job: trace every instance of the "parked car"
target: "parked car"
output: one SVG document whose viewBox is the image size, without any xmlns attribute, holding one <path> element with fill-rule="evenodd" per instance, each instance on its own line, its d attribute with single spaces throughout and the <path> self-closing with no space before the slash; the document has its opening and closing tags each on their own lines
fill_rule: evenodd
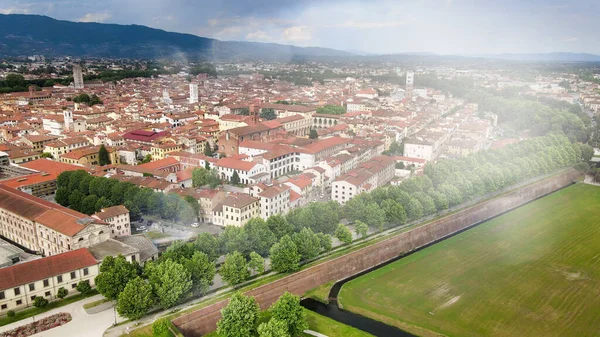
<svg viewBox="0 0 600 337">
<path fill-rule="evenodd" d="M 140 226 L 135 228 L 139 231 L 144 231 L 146 230 L 146 226 Z"/>
<path fill-rule="evenodd" d="M 200 226 L 199 223 L 195 222 L 197 223 L 192 223 L 191 225 L 192 227 L 197 228 Z"/>
<path fill-rule="evenodd" d="M 147 222 L 147 226 L 152 226 L 153 222 L 152 220 L 148 220 Z"/>
</svg>

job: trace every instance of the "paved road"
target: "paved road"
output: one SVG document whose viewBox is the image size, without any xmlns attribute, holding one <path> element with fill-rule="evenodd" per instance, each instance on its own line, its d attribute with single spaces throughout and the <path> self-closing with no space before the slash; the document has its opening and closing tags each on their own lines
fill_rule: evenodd
<svg viewBox="0 0 600 337">
<path fill-rule="evenodd" d="M 101 337 L 108 327 L 113 325 L 115 318 L 113 309 L 109 309 L 93 315 L 88 315 L 83 308 L 84 304 L 102 299 L 102 295 L 97 295 L 92 297 L 58 308 L 49 311 L 35 317 L 35 321 L 61 312 L 66 312 L 71 314 L 72 320 L 68 323 L 62 326 L 58 327 L 33 335 L 35 337 L 69 337 L 73 336 L 82 337 Z M 0 327 L 0 332 L 4 332 L 32 322 L 34 318 L 29 318 L 4 326 Z M 125 320 L 117 315 L 117 323 Z"/>
</svg>

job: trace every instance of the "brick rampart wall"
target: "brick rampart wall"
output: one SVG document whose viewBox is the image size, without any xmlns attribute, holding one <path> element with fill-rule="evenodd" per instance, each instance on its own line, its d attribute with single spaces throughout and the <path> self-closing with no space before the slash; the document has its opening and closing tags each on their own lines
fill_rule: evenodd
<svg viewBox="0 0 600 337">
<path fill-rule="evenodd" d="M 332 281 L 338 281 L 349 277 L 397 257 L 401 254 L 406 253 L 486 220 L 571 184 L 581 175 L 576 170 L 568 170 L 556 176 L 550 177 L 493 199 L 475 205 L 377 243 L 337 258 L 298 272 L 247 292 L 246 294 L 254 297 L 264 311 L 286 291 L 299 295 L 322 284 Z M 220 311 L 226 305 L 228 300 L 224 300 L 173 320 L 173 322 L 186 337 L 198 337 L 216 330 L 216 323 L 220 318 Z"/>
</svg>

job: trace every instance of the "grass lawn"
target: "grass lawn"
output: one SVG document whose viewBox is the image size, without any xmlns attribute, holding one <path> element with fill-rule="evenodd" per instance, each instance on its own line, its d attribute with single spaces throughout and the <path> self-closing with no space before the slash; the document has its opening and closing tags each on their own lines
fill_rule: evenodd
<svg viewBox="0 0 600 337">
<path fill-rule="evenodd" d="M 311 298 L 325 304 L 329 304 L 329 294 L 335 282 L 332 281 L 330 282 L 322 285 L 318 287 L 312 289 L 306 292 L 304 295 L 305 298 Z"/>
<path fill-rule="evenodd" d="M 598 321 L 600 310 L 600 187 L 576 184 L 513 211 L 345 284 L 338 298 L 345 309 L 388 323 L 422 336 L 435 336 L 441 334 L 448 336 L 547 336 L 600 336 L 600 325 Z"/>
<path fill-rule="evenodd" d="M 33 307 L 23 310 L 16 312 L 16 316 L 12 318 L 5 316 L 0 318 L 0 326 L 2 326 L 37 315 L 62 306 L 73 303 L 82 299 L 97 295 L 98 293 L 95 289 L 84 295 L 80 294 L 74 295 L 63 299 L 49 302 L 45 308 L 39 308 Z"/>
<path fill-rule="evenodd" d="M 349 326 L 343 324 L 309 310 L 305 309 L 307 320 L 309 325 L 309 329 L 317 332 L 321 333 L 330 337 L 375 337 L 370 334 Z M 303 336 L 311 336 L 307 334 L 303 334 Z"/>
</svg>

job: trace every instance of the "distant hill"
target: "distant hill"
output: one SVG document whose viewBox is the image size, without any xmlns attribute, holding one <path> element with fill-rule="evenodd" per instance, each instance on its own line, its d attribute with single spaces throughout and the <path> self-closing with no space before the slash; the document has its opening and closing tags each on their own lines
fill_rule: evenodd
<svg viewBox="0 0 600 337">
<path fill-rule="evenodd" d="M 74 22 L 58 20 L 46 16 L 17 14 L 5 15 L 0 14 L 0 56 L 20 56 L 38 54 L 49 56 L 75 56 L 125 58 L 156 58 L 174 56 L 181 52 L 191 57 L 199 57 L 211 60 L 242 59 L 281 60 L 301 59 L 307 57 L 330 57 L 351 56 L 351 53 L 326 48 L 310 47 L 305 48 L 288 45 L 267 43 L 224 41 L 187 34 L 174 33 L 138 25 L 126 25 Z"/>
<path fill-rule="evenodd" d="M 558 62 L 600 62 L 600 55 L 581 53 L 554 52 L 556 53 L 529 53 L 507 54 L 494 54 L 478 55 L 478 57 L 499 59 L 517 61 L 535 61 Z"/>
</svg>

